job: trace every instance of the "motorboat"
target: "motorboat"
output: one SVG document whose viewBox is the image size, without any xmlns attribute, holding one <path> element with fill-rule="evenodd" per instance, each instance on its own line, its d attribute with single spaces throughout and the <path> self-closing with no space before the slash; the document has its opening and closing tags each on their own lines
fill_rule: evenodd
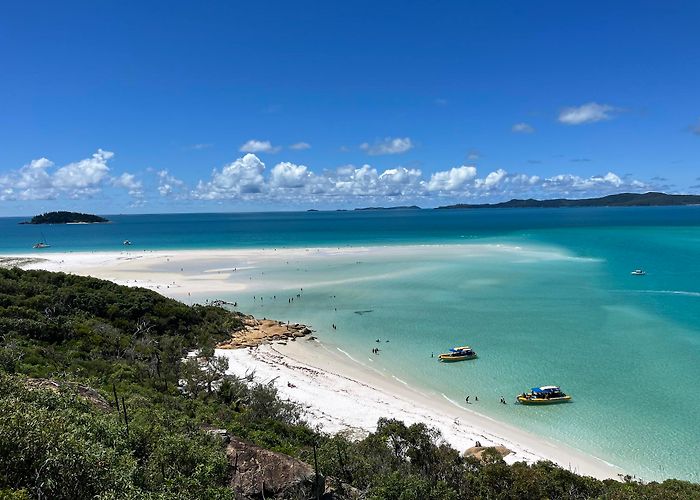
<svg viewBox="0 0 700 500">
<path fill-rule="evenodd" d="M 640 269 L 636 269 L 630 273 L 631 275 L 640 276 L 646 275 L 646 273 L 644 270 Z"/>
<path fill-rule="evenodd" d="M 556 386 L 544 386 L 540 387 L 533 387 L 529 393 L 523 393 L 516 398 L 519 403 L 527 405 L 541 405 L 562 403 L 571 401 L 572 397 L 561 391 L 560 387 Z"/>
<path fill-rule="evenodd" d="M 40 249 L 49 248 L 50 246 L 46 241 L 46 239 L 43 234 L 43 232 L 41 233 L 42 239 L 38 242 L 33 245 L 34 250 L 35 249 Z"/>
<path fill-rule="evenodd" d="M 438 356 L 439 361 L 446 362 L 453 362 L 474 359 L 478 358 L 476 352 L 469 346 L 458 346 L 450 349 L 448 353 L 443 353 Z"/>
</svg>

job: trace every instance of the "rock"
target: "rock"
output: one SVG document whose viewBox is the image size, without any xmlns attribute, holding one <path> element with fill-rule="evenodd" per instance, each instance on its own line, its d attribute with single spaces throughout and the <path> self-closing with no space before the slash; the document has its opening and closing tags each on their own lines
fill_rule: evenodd
<svg viewBox="0 0 700 500">
<path fill-rule="evenodd" d="M 494 450 L 502 458 L 513 452 L 501 444 L 497 446 L 493 447 L 476 446 L 468 449 L 463 453 L 465 457 L 471 456 L 483 462 L 484 460 L 483 455 L 486 450 Z"/>
<path fill-rule="evenodd" d="M 267 450 L 234 437 L 230 435 L 230 441 L 227 447 L 226 452 L 232 469 L 230 482 L 230 486 L 238 497 L 245 498 L 314 498 L 316 494 L 315 482 L 316 476 L 313 467 L 301 461 L 284 454 Z M 319 474 L 318 489 L 319 493 L 323 493 L 325 489 L 325 479 Z"/>
<path fill-rule="evenodd" d="M 24 382 L 25 386 L 30 389 L 46 389 L 59 392 L 63 389 L 71 390 L 101 411 L 110 411 L 112 408 L 111 404 L 94 389 L 90 387 L 70 382 L 58 381 L 50 379 L 36 378 L 27 378 Z"/>
<path fill-rule="evenodd" d="M 215 428 L 207 426 L 202 426 L 202 428 L 205 432 L 214 436 L 218 438 L 223 442 L 227 444 L 230 442 L 230 437 L 226 429 Z"/>
<path fill-rule="evenodd" d="M 333 477 L 328 477 L 326 480 L 325 490 L 321 498 L 325 500 L 358 500 L 362 497 L 362 493 L 357 489 Z"/>
</svg>

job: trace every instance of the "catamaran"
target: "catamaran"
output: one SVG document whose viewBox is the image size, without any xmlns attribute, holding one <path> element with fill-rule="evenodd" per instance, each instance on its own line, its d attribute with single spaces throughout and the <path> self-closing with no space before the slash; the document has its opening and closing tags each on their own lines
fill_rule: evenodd
<svg viewBox="0 0 700 500">
<path fill-rule="evenodd" d="M 571 400 L 571 396 L 566 394 L 561 391 L 560 387 L 556 386 L 543 386 L 541 387 L 533 387 L 530 393 L 523 393 L 516 398 L 519 403 L 527 405 L 552 404 L 572 401 Z"/>
<path fill-rule="evenodd" d="M 473 359 L 477 358 L 477 354 L 471 347 L 467 346 L 458 346 L 450 349 L 448 353 L 439 354 L 438 359 L 443 362 L 452 362 Z"/>
</svg>

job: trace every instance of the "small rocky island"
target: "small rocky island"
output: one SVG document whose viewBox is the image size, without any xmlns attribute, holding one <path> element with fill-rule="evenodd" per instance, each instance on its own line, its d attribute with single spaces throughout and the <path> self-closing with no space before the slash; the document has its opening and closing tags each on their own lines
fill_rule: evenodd
<svg viewBox="0 0 700 500">
<path fill-rule="evenodd" d="M 85 224 L 100 223 L 106 223 L 110 220 L 96 215 L 75 212 L 61 211 L 54 211 L 35 216 L 29 221 L 20 222 L 20 224 L 77 224 L 81 223 Z"/>
</svg>

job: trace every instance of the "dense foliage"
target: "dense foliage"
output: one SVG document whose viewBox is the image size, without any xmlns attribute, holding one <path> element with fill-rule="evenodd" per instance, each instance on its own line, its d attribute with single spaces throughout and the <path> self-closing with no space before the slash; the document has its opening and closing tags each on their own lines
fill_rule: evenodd
<svg viewBox="0 0 700 500">
<path fill-rule="evenodd" d="M 700 498 L 700 486 L 681 481 L 645 484 L 634 482 L 601 481 L 576 475 L 548 463 L 506 465 L 496 453 L 487 454 L 484 462 L 464 457 L 443 442 L 438 432 L 421 424 L 407 426 L 396 420 L 379 420 L 377 431 L 360 440 L 320 434 L 301 421 L 299 408 L 279 398 L 273 386 L 225 376 L 226 360 L 213 355 L 213 345 L 240 326 L 240 317 L 221 308 L 185 305 L 144 289 L 122 287 L 105 281 L 57 273 L 0 269 L 0 498 L 235 498 L 228 487 L 231 472 L 222 441 L 205 431 L 210 427 L 224 428 L 236 436 L 313 463 L 313 449 L 316 445 L 320 472 L 335 477 L 347 494 L 373 499 L 540 498 L 596 498 L 633 499 Z M 199 351 L 199 357 L 184 358 L 187 352 Z"/>
<path fill-rule="evenodd" d="M 528 199 L 524 200 L 514 199 L 505 202 L 490 204 L 460 204 L 438 207 L 438 209 L 498 208 L 550 208 L 573 207 L 618 207 L 641 206 L 677 206 L 696 205 L 700 204 L 700 195 L 673 195 L 657 192 L 648 192 L 646 193 L 621 193 L 597 198 L 579 199 L 556 199 L 542 200 Z"/>
<path fill-rule="evenodd" d="M 29 222 L 23 222 L 23 224 L 55 224 L 78 223 L 100 223 L 109 222 L 108 219 L 95 215 L 75 212 L 61 211 L 54 211 L 45 213 L 35 216 Z"/>
</svg>

